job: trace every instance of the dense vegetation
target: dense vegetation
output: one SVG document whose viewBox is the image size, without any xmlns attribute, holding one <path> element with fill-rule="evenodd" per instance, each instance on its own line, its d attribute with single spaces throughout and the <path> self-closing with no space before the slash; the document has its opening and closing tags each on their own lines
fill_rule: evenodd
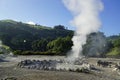
<svg viewBox="0 0 120 80">
<path fill-rule="evenodd" d="M 109 47 L 109 51 L 107 55 L 110 56 L 120 57 L 120 35 L 116 35 L 108 37 Z"/>
<path fill-rule="evenodd" d="M 36 24 L 37 25 L 32 25 L 20 22 L 18 22 L 11 20 L 1 20 L 0 23 L 0 39 L 4 45 L 8 46 L 14 53 L 14 54 L 25 55 L 35 54 L 38 55 L 65 55 L 71 48 L 73 44 L 71 38 L 72 40 L 73 35 L 73 31 L 69 30 L 68 30 L 62 25 L 57 25 L 52 28 L 50 27 L 43 26 Z M 108 37 L 106 37 L 103 33 L 99 32 L 97 33 L 93 33 L 89 35 L 88 34 L 88 39 L 86 45 L 83 46 L 83 54 L 87 56 L 119 56 L 120 54 L 120 35 L 115 35 Z M 1 51 L 0 54 L 2 53 Z"/>
<path fill-rule="evenodd" d="M 65 49 L 68 49 L 69 50 L 72 45 L 71 44 L 69 45 L 69 41 L 70 42 L 71 42 L 71 38 L 73 34 L 73 31 L 69 30 L 67 30 L 64 26 L 60 25 L 54 26 L 54 28 L 52 28 L 44 26 L 39 25 L 35 24 L 37 25 L 32 25 L 20 22 L 18 22 L 11 20 L 1 20 L 0 23 L 0 40 L 2 40 L 2 43 L 5 45 L 9 46 L 13 52 L 14 51 L 16 53 L 18 52 L 20 54 L 26 54 L 36 52 L 38 52 L 34 54 L 41 54 L 45 53 L 46 55 L 47 51 L 49 53 L 55 53 L 53 54 L 61 53 L 61 51 L 56 50 L 55 47 L 57 47 L 60 45 L 54 45 L 57 43 L 55 42 L 59 43 L 59 41 L 64 42 L 60 44 L 61 48 L 62 47 L 66 44 L 70 46 L 63 50 L 59 48 L 59 50 L 62 50 L 62 52 L 66 52 L 68 51 Z M 68 41 L 68 43 L 65 42 Z M 55 43 L 55 44 L 51 44 L 54 43 Z M 26 53 L 21 53 L 24 52 Z M 55 50 L 57 51 L 54 51 Z"/>
</svg>

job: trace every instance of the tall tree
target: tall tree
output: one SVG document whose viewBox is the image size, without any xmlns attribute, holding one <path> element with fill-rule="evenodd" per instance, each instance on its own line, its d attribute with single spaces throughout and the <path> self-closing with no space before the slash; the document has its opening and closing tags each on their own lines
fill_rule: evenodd
<svg viewBox="0 0 120 80">
<path fill-rule="evenodd" d="M 57 39 L 50 42 L 49 42 L 47 46 L 49 50 L 50 49 L 52 52 L 56 53 L 61 54 L 59 53 L 64 54 L 71 49 L 71 47 L 73 44 L 70 37 L 62 38 L 58 37 L 60 38 L 57 38 Z"/>
</svg>

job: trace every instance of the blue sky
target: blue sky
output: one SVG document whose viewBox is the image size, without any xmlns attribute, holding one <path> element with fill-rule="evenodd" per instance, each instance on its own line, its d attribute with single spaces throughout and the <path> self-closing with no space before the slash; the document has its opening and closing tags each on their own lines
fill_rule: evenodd
<svg viewBox="0 0 120 80">
<path fill-rule="evenodd" d="M 0 20 L 5 19 L 12 19 L 18 21 L 27 22 L 31 21 L 41 25 L 53 27 L 55 25 L 61 24 L 64 25 L 70 29 L 74 29 L 74 27 L 70 25 L 69 21 L 73 19 L 73 17 L 71 13 L 65 8 L 62 2 L 62 0 L 0 0 Z M 104 10 L 100 15 L 100 17 L 102 24 L 100 31 L 104 32 L 107 36 L 111 35 L 118 34 L 120 33 L 120 0 L 102 0 L 104 4 Z"/>
</svg>

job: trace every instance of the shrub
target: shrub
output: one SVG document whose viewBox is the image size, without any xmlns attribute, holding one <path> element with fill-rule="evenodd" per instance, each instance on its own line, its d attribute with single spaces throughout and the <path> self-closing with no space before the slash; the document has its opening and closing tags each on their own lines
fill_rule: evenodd
<svg viewBox="0 0 120 80">
<path fill-rule="evenodd" d="M 3 52 L 0 52 L 0 54 L 3 54 Z"/>
<path fill-rule="evenodd" d="M 21 50 L 17 50 L 13 52 L 14 55 L 18 55 L 22 53 L 22 51 Z"/>
</svg>

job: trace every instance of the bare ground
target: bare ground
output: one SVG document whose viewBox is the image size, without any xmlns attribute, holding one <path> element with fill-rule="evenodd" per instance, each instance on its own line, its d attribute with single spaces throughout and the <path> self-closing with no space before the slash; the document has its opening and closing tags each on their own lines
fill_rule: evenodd
<svg viewBox="0 0 120 80">
<path fill-rule="evenodd" d="M 116 59 L 104 58 L 89 58 L 87 59 L 90 64 L 94 64 L 95 66 L 96 67 L 102 71 L 99 71 L 93 72 L 89 74 L 76 72 L 60 71 L 51 71 L 37 70 L 33 70 L 20 68 L 16 67 L 17 62 L 18 62 L 27 58 L 28 59 L 59 59 L 57 58 L 61 59 L 65 57 L 61 57 L 55 56 L 57 57 L 48 56 L 50 57 L 46 56 L 20 56 L 17 58 L 7 58 L 6 60 L 10 59 L 9 60 L 11 61 L 9 62 L 0 62 L 0 80 L 1 80 L 7 77 L 14 77 L 18 80 L 120 80 L 120 75 L 115 71 L 111 71 L 114 69 L 110 68 L 105 68 L 97 66 L 96 65 L 97 60 L 106 60 L 116 62 L 120 62 L 120 59 Z"/>
</svg>

